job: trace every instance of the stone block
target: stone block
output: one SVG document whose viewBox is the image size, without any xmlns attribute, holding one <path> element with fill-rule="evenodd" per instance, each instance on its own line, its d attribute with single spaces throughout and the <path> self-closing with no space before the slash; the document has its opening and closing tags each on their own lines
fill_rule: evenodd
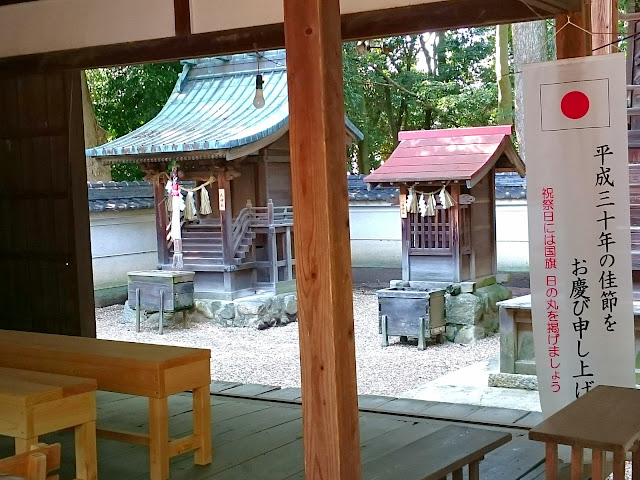
<svg viewBox="0 0 640 480">
<path fill-rule="evenodd" d="M 537 377 L 533 375 L 512 374 L 506 373 L 489 374 L 488 384 L 490 387 L 513 388 L 527 390 L 538 390 Z"/>
<path fill-rule="evenodd" d="M 297 295 L 286 295 L 283 300 L 284 308 L 284 312 L 288 315 L 295 316 L 298 312 L 297 299 Z"/>
<path fill-rule="evenodd" d="M 472 294 L 466 293 L 462 293 L 456 296 L 446 295 L 445 305 L 446 319 L 447 324 L 472 325 L 478 324 L 481 320 L 483 311 L 481 299 Z"/>
<path fill-rule="evenodd" d="M 214 319 L 214 312 L 212 311 L 210 303 L 206 301 L 200 300 L 195 300 L 194 305 L 195 310 L 200 314 L 208 319 Z"/>
<path fill-rule="evenodd" d="M 224 321 L 232 320 L 235 316 L 235 307 L 233 302 L 222 303 L 216 315 L 218 317 Z"/>
<path fill-rule="evenodd" d="M 455 337 L 454 340 L 455 343 L 464 344 L 468 344 L 473 343 L 480 339 L 485 338 L 485 332 L 484 327 L 480 326 L 465 325 L 460 328 Z"/>
</svg>

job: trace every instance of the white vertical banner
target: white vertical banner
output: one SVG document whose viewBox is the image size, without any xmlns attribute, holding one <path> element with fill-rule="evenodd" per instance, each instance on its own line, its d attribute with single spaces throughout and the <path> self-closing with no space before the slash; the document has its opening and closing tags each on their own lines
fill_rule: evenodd
<svg viewBox="0 0 640 480">
<path fill-rule="evenodd" d="M 599 384 L 627 387 L 635 387 L 635 359 L 632 294 L 625 63 L 624 54 L 611 54 L 526 65 L 523 69 L 531 284 L 533 328 L 537 375 L 543 413 L 546 418 Z"/>
</svg>

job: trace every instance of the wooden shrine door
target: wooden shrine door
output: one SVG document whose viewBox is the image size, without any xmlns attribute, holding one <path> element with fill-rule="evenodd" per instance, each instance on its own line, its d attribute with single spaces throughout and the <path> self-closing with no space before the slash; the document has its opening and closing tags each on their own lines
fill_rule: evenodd
<svg viewBox="0 0 640 480">
<path fill-rule="evenodd" d="M 0 328 L 72 335 L 95 336 L 95 324 L 84 145 L 80 73 L 72 72 L 8 76 L 0 78 L 0 223 L 1 227 L 0 242 Z"/>
</svg>

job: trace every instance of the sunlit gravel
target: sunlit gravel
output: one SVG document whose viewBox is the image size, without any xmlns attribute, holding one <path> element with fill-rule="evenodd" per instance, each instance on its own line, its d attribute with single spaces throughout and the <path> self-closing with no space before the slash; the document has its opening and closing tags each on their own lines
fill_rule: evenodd
<svg viewBox="0 0 640 480">
<path fill-rule="evenodd" d="M 185 329 L 178 325 L 166 327 L 163 335 L 157 334 L 157 324 L 143 323 L 141 333 L 136 333 L 134 325 L 122 323 L 122 304 L 96 309 L 98 338 L 205 348 L 212 350 L 212 379 L 219 380 L 296 387 L 300 386 L 298 323 L 262 330 L 243 328 L 224 328 L 205 323 L 192 323 Z M 451 344 L 429 345 L 425 351 L 419 351 L 416 346 L 400 344 L 398 338 L 391 337 L 389 347 L 382 349 L 378 332 L 377 299 L 374 291 L 356 289 L 354 293 L 354 306 L 358 393 L 398 396 L 403 392 L 414 388 L 458 368 L 480 361 L 489 359 L 499 354 L 499 336 L 494 336 L 469 345 Z"/>
</svg>

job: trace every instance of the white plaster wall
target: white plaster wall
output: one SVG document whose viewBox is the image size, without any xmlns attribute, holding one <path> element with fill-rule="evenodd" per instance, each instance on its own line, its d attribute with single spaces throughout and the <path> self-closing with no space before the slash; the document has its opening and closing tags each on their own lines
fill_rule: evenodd
<svg viewBox="0 0 640 480">
<path fill-rule="evenodd" d="M 498 263 L 498 270 L 506 272 L 529 272 L 528 230 L 527 207 L 526 200 L 499 200 L 497 204 L 496 213 L 496 231 Z"/>
<path fill-rule="evenodd" d="M 192 28 L 195 33 L 199 33 L 270 24 L 281 23 L 284 17 L 282 0 L 236 0 L 232 3 L 227 0 L 191 0 L 191 12 Z M 443 0 L 340 0 L 341 14 L 347 14 L 430 3 Z"/>
<path fill-rule="evenodd" d="M 155 218 L 154 209 L 145 209 L 119 212 L 98 212 L 90 214 L 91 244 L 92 252 L 94 287 L 96 291 L 118 287 L 126 286 L 128 281 L 127 276 L 127 271 L 157 269 L 157 256 Z"/>
<path fill-rule="evenodd" d="M 85 47 L 175 36 L 174 1 L 170 0 L 39 0 L 39 1 L 0 6 L 0 57 L 4 57 Z"/>
<path fill-rule="evenodd" d="M 353 267 L 401 268 L 402 261 L 401 252 L 401 224 L 398 206 L 382 202 L 350 202 L 350 224 L 352 263 Z M 499 200 L 496 209 L 496 231 L 498 262 L 498 270 L 506 272 L 525 272 L 529 271 L 528 250 L 528 232 L 526 200 Z"/>
<path fill-rule="evenodd" d="M 398 206 L 383 202 L 350 202 L 349 214 L 350 226 L 352 261 L 352 267 L 401 268 L 402 259 L 401 236 L 401 221 Z"/>
</svg>

